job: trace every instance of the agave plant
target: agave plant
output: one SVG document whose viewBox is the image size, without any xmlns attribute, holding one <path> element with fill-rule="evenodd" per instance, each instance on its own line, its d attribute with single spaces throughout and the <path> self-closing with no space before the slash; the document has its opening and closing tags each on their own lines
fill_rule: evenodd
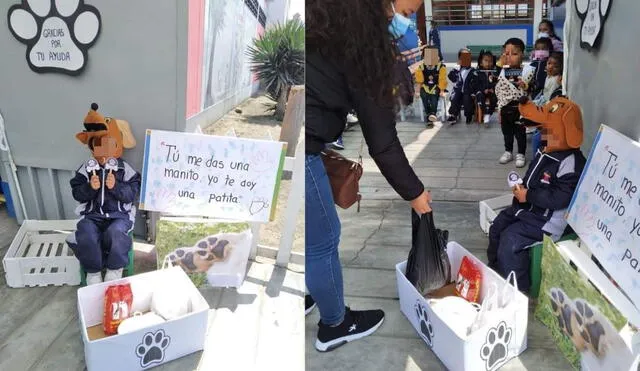
<svg viewBox="0 0 640 371">
<path fill-rule="evenodd" d="M 283 24 L 277 24 L 266 30 L 262 37 L 253 40 L 253 45 L 248 48 L 247 53 L 250 63 L 252 72 L 256 74 L 261 83 L 264 87 L 269 98 L 276 102 L 275 109 L 275 115 L 278 120 L 283 120 L 289 92 L 292 85 L 304 84 L 304 43 L 305 37 L 303 23 L 297 19 L 292 19 Z"/>
</svg>

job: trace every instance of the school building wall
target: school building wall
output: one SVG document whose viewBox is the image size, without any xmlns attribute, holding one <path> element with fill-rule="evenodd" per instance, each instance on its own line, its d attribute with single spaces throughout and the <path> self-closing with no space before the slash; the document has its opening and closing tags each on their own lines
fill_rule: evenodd
<svg viewBox="0 0 640 371">
<path fill-rule="evenodd" d="M 130 123 L 137 142 L 137 148 L 125 150 L 124 159 L 141 172 L 146 128 L 183 131 L 185 127 L 188 1 L 162 0 L 87 0 L 86 3 L 97 7 L 101 17 L 101 31 L 95 44 L 88 51 L 88 61 L 82 74 L 75 76 L 57 73 L 36 73 L 29 68 L 26 58 L 26 46 L 17 40 L 9 31 L 7 12 L 10 6 L 20 1 L 0 1 L 0 45 L 3 54 L 0 72 L 0 112 L 4 119 L 8 141 L 17 170 L 18 179 L 29 219 L 63 219 L 75 217 L 74 210 L 77 203 L 72 197 L 69 181 L 77 167 L 91 155 L 88 148 L 75 140 L 75 134 L 83 129 L 83 120 L 93 101 L 99 104 L 101 113 L 126 120 Z M 19 223 L 23 220 L 15 181 L 5 152 L 0 151 L 0 172 L 4 183 L 8 182 Z"/>
<path fill-rule="evenodd" d="M 189 103 L 187 113 L 187 121 L 185 131 L 194 131 L 197 126 L 204 128 L 214 122 L 255 93 L 259 87 L 259 82 L 251 72 L 248 57 L 246 51 L 254 39 L 262 35 L 270 22 L 269 18 L 279 9 L 286 18 L 286 7 L 268 10 L 268 3 L 264 0 L 233 1 L 225 0 L 189 0 L 198 4 L 190 14 L 191 18 L 201 22 L 202 26 L 189 24 L 190 29 L 195 38 L 201 31 L 203 36 L 196 40 L 190 39 L 192 46 L 189 51 L 192 62 L 189 66 L 189 79 L 191 88 L 188 93 Z M 272 6 L 280 5 L 280 2 Z"/>
<path fill-rule="evenodd" d="M 503 45 L 506 40 L 512 37 L 517 37 L 522 39 L 527 46 L 533 44 L 535 35 L 532 24 L 514 24 L 512 25 L 472 25 L 450 26 L 439 26 L 441 45 L 443 56 L 446 62 L 453 62 L 457 61 L 457 54 L 460 49 L 470 45 Z"/>
<path fill-rule="evenodd" d="M 589 152 L 596 134 L 601 123 L 606 124 L 634 140 L 640 140 L 640 126 L 637 121 L 640 116 L 640 104 L 638 104 L 638 90 L 640 78 L 636 70 L 640 64 L 640 50 L 636 36 L 640 31 L 640 25 L 637 21 L 637 14 L 640 14 L 640 2 L 612 2 L 608 17 L 601 35 L 600 49 L 591 52 L 580 47 L 581 20 L 575 15 L 575 5 L 573 1 L 566 1 L 567 15 L 565 33 L 565 46 L 568 50 L 567 61 L 565 67 L 567 73 L 565 85 L 568 95 L 581 106 L 585 128 L 585 140 L 582 148 L 585 155 Z"/>
</svg>

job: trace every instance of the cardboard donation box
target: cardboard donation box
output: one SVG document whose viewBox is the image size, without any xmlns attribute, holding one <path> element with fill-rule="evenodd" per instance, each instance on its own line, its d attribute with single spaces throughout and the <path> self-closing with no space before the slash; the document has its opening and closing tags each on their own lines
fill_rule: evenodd
<svg viewBox="0 0 640 371">
<path fill-rule="evenodd" d="M 421 337 L 445 365 L 450 370 L 495 370 L 503 366 L 506 362 L 522 353 L 527 347 L 528 298 L 456 242 L 448 242 L 447 251 L 451 265 L 451 270 L 453 277 L 459 270 L 463 257 L 470 259 L 482 271 L 482 280 L 480 290 L 480 304 L 486 299 L 497 297 L 496 293 L 509 293 L 509 299 L 505 301 L 506 305 L 500 305 L 486 312 L 483 320 L 479 326 L 474 325 L 469 332 L 462 333 L 454 316 L 446 316 L 440 311 L 435 311 L 430 299 L 423 297 L 413 285 L 405 278 L 406 260 L 396 265 L 396 274 L 401 310 Z M 464 319 L 469 323 L 475 322 L 467 315 Z"/>
<path fill-rule="evenodd" d="M 203 349 L 207 329 L 209 305 L 182 269 L 178 267 L 173 267 L 129 277 L 114 281 L 83 287 L 78 290 L 78 310 L 84 349 L 86 366 L 89 371 L 100 370 L 136 370 L 145 369 L 159 365 Z M 121 323 L 116 335 L 106 335 L 103 330 L 105 292 L 109 286 L 129 283 L 133 297 L 131 313 L 140 312 L 145 314 L 140 317 L 151 315 L 160 320 L 132 327 L 128 326 L 127 331 L 122 331 L 123 324 L 127 321 Z M 167 310 L 159 311 L 161 299 L 165 303 L 170 302 L 177 303 L 184 308 L 183 312 Z"/>
</svg>

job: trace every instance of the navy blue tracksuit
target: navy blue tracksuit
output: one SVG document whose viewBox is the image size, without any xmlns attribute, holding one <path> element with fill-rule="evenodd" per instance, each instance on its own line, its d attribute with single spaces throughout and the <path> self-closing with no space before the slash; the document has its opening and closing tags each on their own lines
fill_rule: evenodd
<svg viewBox="0 0 640 371">
<path fill-rule="evenodd" d="M 494 113 L 497 103 L 497 98 L 495 94 L 495 87 L 497 82 L 498 76 L 494 71 L 478 71 L 478 78 L 476 86 L 477 86 L 478 92 L 476 93 L 477 103 L 481 108 L 484 113 L 490 115 Z M 492 90 L 486 94 L 484 90 Z M 487 106 L 486 102 L 487 98 L 489 100 L 489 104 Z"/>
<path fill-rule="evenodd" d="M 82 204 L 76 209 L 82 217 L 78 222 L 75 234 L 70 236 L 67 241 L 84 269 L 89 273 L 99 272 L 104 268 L 115 270 L 125 267 L 128 263 L 128 253 L 132 246 L 132 241 L 127 233 L 132 229 L 135 216 L 135 208 L 134 203 L 137 198 L 140 188 L 140 175 L 129 164 L 118 158 L 118 170 L 114 172 L 116 179 L 114 189 L 108 189 L 105 184 L 108 173 L 102 167 L 95 173 L 100 179 L 101 187 L 95 191 L 90 185 L 90 179 L 93 174 L 88 174 L 84 163 L 78 170 L 70 182 L 74 199 Z"/>
<path fill-rule="evenodd" d="M 468 121 L 472 117 L 475 110 L 472 97 L 477 91 L 477 87 L 478 73 L 476 69 L 469 67 L 463 67 L 459 70 L 453 70 L 449 72 L 448 77 L 455 85 L 454 86 L 451 98 L 451 105 L 449 110 L 449 114 L 457 118 L 463 105 L 464 107 L 464 114 Z M 469 71 L 465 78 L 463 78 L 463 71 Z"/>
<path fill-rule="evenodd" d="M 523 187 L 528 189 L 525 203 L 520 203 L 514 198 L 511 206 L 500 212 L 493 222 L 489 230 L 488 265 L 493 269 L 506 278 L 511 271 L 515 271 L 519 289 L 527 293 L 530 287 L 529 267 L 530 261 L 527 247 L 542 240 L 544 234 L 550 235 L 555 241 L 561 237 L 567 225 L 564 215 L 573 195 L 586 162 L 585 158 L 579 149 L 545 153 L 538 151 L 535 158 L 531 163 L 523 179 Z"/>
</svg>

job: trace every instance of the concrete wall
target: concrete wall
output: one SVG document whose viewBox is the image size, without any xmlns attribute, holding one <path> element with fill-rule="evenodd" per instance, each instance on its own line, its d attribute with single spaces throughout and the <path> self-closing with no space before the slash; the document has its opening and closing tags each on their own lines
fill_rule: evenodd
<svg viewBox="0 0 640 371">
<path fill-rule="evenodd" d="M 600 124 L 604 123 L 635 140 L 640 139 L 640 126 L 637 121 L 640 116 L 640 106 L 637 92 L 640 81 L 637 69 L 640 64 L 640 51 L 637 40 L 633 35 L 640 33 L 640 23 L 637 23 L 637 16 L 640 12 L 640 2 L 612 2 L 610 12 L 601 35 L 601 42 L 599 50 L 593 52 L 580 48 L 580 37 L 581 21 L 575 14 L 574 1 L 567 1 L 567 18 L 565 22 L 565 50 L 569 50 L 565 68 L 567 73 L 565 86 L 569 97 L 576 101 L 582 108 L 585 127 L 585 141 L 582 147 L 585 155 L 589 152 Z"/>
<path fill-rule="evenodd" d="M 184 131 L 185 124 L 187 37 L 187 2 L 171 0 L 86 0 L 99 10 L 103 27 L 94 46 L 89 49 L 87 66 L 79 77 L 55 73 L 38 74 L 29 69 L 26 58 L 26 46 L 18 41 L 8 30 L 7 11 L 16 1 L 0 1 L 0 45 L 3 54 L 0 72 L 0 111 L 4 117 L 8 140 L 18 169 L 19 178 L 30 218 L 46 218 L 73 217 L 74 201 L 71 197 L 68 181 L 73 172 L 90 154 L 88 148 L 77 141 L 73 135 L 83 129 L 82 123 L 91 102 L 98 102 L 102 113 L 129 121 L 139 145 L 134 149 L 126 150 L 124 158 L 141 172 L 145 128 Z"/>
<path fill-rule="evenodd" d="M 206 0 L 204 16 L 204 30 L 202 71 L 202 100 L 199 112 L 189 117 L 186 127 L 186 131 L 193 131 L 197 125 L 205 127 L 213 123 L 225 114 L 248 98 L 256 90 L 258 83 L 251 72 L 246 53 L 247 47 L 251 45 L 253 39 L 260 36 L 264 30 L 257 18 L 243 1 L 221 0 Z M 265 2 L 261 0 L 258 4 L 269 18 Z"/>
<path fill-rule="evenodd" d="M 532 45 L 534 36 L 531 24 L 524 24 L 520 25 L 480 25 L 458 26 L 439 26 L 442 50 L 446 62 L 453 62 L 457 60 L 457 54 L 460 48 L 466 47 L 468 45 L 502 45 L 508 39 L 512 37 L 517 37 L 522 39 L 526 45 Z"/>
<path fill-rule="evenodd" d="M 267 28 L 272 24 L 283 23 L 287 20 L 290 0 L 265 0 L 266 4 L 267 24 Z"/>
</svg>

